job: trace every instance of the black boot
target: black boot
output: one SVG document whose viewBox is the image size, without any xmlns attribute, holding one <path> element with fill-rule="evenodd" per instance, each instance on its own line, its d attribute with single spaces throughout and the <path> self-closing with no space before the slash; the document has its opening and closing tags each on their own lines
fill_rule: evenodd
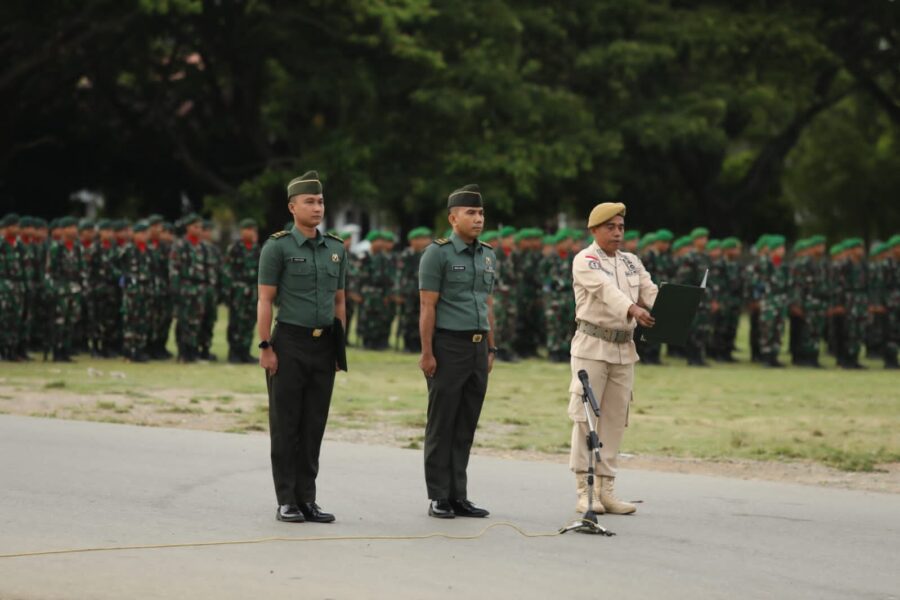
<svg viewBox="0 0 900 600">
<path fill-rule="evenodd" d="M 779 361 L 776 353 L 769 353 L 763 356 L 763 362 L 766 367 L 775 368 L 783 368 L 785 365 Z"/>
<path fill-rule="evenodd" d="M 227 360 L 228 363 L 233 364 L 242 364 L 244 361 L 242 357 L 239 353 L 232 349 L 229 349 Z"/>
</svg>

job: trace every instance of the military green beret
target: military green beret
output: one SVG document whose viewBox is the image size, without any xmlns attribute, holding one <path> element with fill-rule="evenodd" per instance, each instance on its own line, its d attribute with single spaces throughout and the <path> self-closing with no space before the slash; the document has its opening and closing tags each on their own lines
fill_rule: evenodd
<svg viewBox="0 0 900 600">
<path fill-rule="evenodd" d="M 709 237 L 709 230 L 704 227 L 698 227 L 693 229 L 689 235 L 690 239 L 693 240 L 703 237 Z"/>
<path fill-rule="evenodd" d="M 90 229 L 94 229 L 95 226 L 93 221 L 89 219 L 85 218 L 79 221 L 78 226 L 79 231 L 82 231 Z"/>
<path fill-rule="evenodd" d="M 558 235 L 555 234 L 551 235 L 546 235 L 542 236 L 542 243 L 545 245 L 554 245 L 559 242 L 557 242 L 557 236 Z"/>
<path fill-rule="evenodd" d="M 479 237 L 480 241 L 485 242 L 490 242 L 496 240 L 499 236 L 499 232 L 494 230 L 485 232 Z"/>
<path fill-rule="evenodd" d="M 33 221 L 32 217 L 28 216 L 24 216 L 20 218 L 19 222 L 19 226 L 23 228 L 32 227 L 33 227 Z"/>
<path fill-rule="evenodd" d="M 812 236 L 808 239 L 812 246 L 818 245 L 822 245 L 826 243 L 826 239 L 824 235 L 817 234 Z"/>
<path fill-rule="evenodd" d="M 198 222 L 202 223 L 203 219 L 199 214 L 195 213 L 190 213 L 181 218 L 181 222 L 182 226 L 186 227 L 187 226 Z"/>
<path fill-rule="evenodd" d="M 809 249 L 813 245 L 810 239 L 799 239 L 794 243 L 793 248 L 793 252 L 798 252 Z"/>
<path fill-rule="evenodd" d="M 672 231 L 666 228 L 662 228 L 657 231 L 655 235 L 658 241 L 672 242 L 674 239 L 674 235 Z"/>
<path fill-rule="evenodd" d="M 148 221 L 144 220 L 140 220 L 135 223 L 132 228 L 133 232 L 137 233 L 146 231 L 149 227 Z"/>
<path fill-rule="evenodd" d="M 175 228 L 175 226 L 172 222 L 164 221 L 162 225 L 163 225 L 163 230 L 169 232 L 174 232 Z"/>
<path fill-rule="evenodd" d="M 366 241 L 372 242 L 381 239 L 381 233 L 378 229 L 373 229 L 368 232 L 365 238 Z"/>
<path fill-rule="evenodd" d="M 644 249 L 648 245 L 656 242 L 657 240 L 656 234 L 651 232 L 644 235 L 640 240 L 638 244 L 638 249 Z"/>
<path fill-rule="evenodd" d="M 675 251 L 679 250 L 692 242 L 691 238 L 687 236 L 679 238 L 673 242 L 672 247 Z"/>
<path fill-rule="evenodd" d="M 709 240 L 706 247 L 707 250 L 711 250 L 720 249 L 721 247 L 721 242 L 718 240 L 712 239 L 714 240 Z"/>
<path fill-rule="evenodd" d="M 511 226 L 503 226 L 499 231 L 499 237 L 506 237 L 510 236 L 515 235 L 517 231 L 515 227 Z"/>
<path fill-rule="evenodd" d="M 728 237 L 723 239 L 720 244 L 720 248 L 724 250 L 737 248 L 739 245 L 739 240 L 735 237 Z"/>
<path fill-rule="evenodd" d="M 107 230 L 111 228 L 110 226 L 111 222 L 109 219 L 104 218 L 97 220 L 96 225 L 98 230 Z"/>
<path fill-rule="evenodd" d="M 396 241 L 396 237 L 393 232 L 386 230 L 382 230 L 380 233 L 380 238 L 386 241 L 392 242 Z"/>
<path fill-rule="evenodd" d="M 253 228 L 257 228 L 257 223 L 254 219 L 250 218 L 244 218 L 239 223 L 239 228 L 242 229 Z"/>
<path fill-rule="evenodd" d="M 525 230 L 521 230 L 515 233 L 513 238 L 515 243 L 517 243 L 522 241 L 527 238 L 526 237 L 527 232 Z"/>
<path fill-rule="evenodd" d="M 872 247 L 870 251 L 869 256 L 871 258 L 875 257 L 884 252 L 889 248 L 885 242 L 879 242 Z"/>
<path fill-rule="evenodd" d="M 34 226 L 37 228 L 47 228 L 48 226 L 48 222 L 44 219 L 39 217 L 35 217 L 37 218 L 34 218 Z"/>
<path fill-rule="evenodd" d="M 146 222 L 151 226 L 164 222 L 164 218 L 159 214 L 153 214 L 146 218 Z"/>
<path fill-rule="evenodd" d="M 0 227 L 7 227 L 19 224 L 20 220 L 20 216 L 14 213 L 9 213 L 4 216 L 0 222 Z"/>
<path fill-rule="evenodd" d="M 339 233 L 338 236 L 339 237 L 343 240 L 351 239 L 353 236 L 353 232 L 349 230 L 346 230 Z"/>
<path fill-rule="evenodd" d="M 885 242 L 886 246 L 886 249 L 892 249 L 900 244 L 900 234 L 895 234 Z"/>
<path fill-rule="evenodd" d="M 844 241 L 844 244 L 847 249 L 857 247 L 864 246 L 864 241 L 860 238 L 856 237 L 852 237 Z"/>
<path fill-rule="evenodd" d="M 785 236 L 777 234 L 775 234 L 768 237 L 768 249 L 775 249 L 782 246 L 785 246 L 786 242 Z"/>
<path fill-rule="evenodd" d="M 589 232 L 581 230 L 572 228 L 573 229 L 569 229 L 568 234 L 569 239 L 575 241 L 579 241 L 584 239 L 589 236 Z"/>
<path fill-rule="evenodd" d="M 296 195 L 319 195 L 323 193 L 322 184 L 316 171 L 308 171 L 299 177 L 292 179 L 287 185 L 287 198 L 289 199 Z"/>
<path fill-rule="evenodd" d="M 624 235 L 623 240 L 628 241 L 636 240 L 640 238 L 640 232 L 636 230 L 627 230 Z"/>
<path fill-rule="evenodd" d="M 78 222 L 75 218 L 70 216 L 68 216 L 59 218 L 57 223 L 57 227 L 61 228 L 65 228 L 73 226 L 77 226 Z"/>
<path fill-rule="evenodd" d="M 448 197 L 448 208 L 459 207 L 483 207 L 482 196 L 478 185 L 474 184 L 468 184 L 452 192 Z"/>
<path fill-rule="evenodd" d="M 410 240 L 421 237 L 432 237 L 433 233 L 431 229 L 427 227 L 422 226 L 411 229 L 407 235 L 407 240 Z"/>
<path fill-rule="evenodd" d="M 829 250 L 829 255 L 833 257 L 843 252 L 846 248 L 843 242 L 833 244 Z"/>
</svg>

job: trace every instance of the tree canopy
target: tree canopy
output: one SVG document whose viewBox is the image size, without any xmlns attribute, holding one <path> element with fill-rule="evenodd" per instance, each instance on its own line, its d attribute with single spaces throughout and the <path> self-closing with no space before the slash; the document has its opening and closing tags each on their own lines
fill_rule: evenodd
<svg viewBox="0 0 900 600">
<path fill-rule="evenodd" d="M 15 210 L 49 215 L 72 211 L 68 195 L 82 187 L 103 192 L 110 213 L 128 216 L 153 211 L 177 217 L 187 197 L 196 207 L 224 216 L 253 215 L 273 228 L 284 222 L 284 183 L 299 172 L 315 168 L 323 178 L 330 207 L 351 202 L 389 214 L 403 227 L 439 220 L 449 190 L 476 181 L 485 191 L 490 223 L 550 224 L 560 211 L 583 216 L 597 201 L 620 200 L 629 206 L 629 220 L 642 228 L 708 226 L 715 232 L 752 237 L 767 229 L 791 234 L 803 229 L 881 238 L 900 227 L 897 197 L 900 192 L 900 3 L 887 0 L 769 2 L 589 0 L 550 3 L 533 0 L 199 0 L 48 0 L 38 9 L 23 0 L 13 0 L 0 6 L 0 99 L 5 108 L 0 146 L 0 201 Z"/>
</svg>

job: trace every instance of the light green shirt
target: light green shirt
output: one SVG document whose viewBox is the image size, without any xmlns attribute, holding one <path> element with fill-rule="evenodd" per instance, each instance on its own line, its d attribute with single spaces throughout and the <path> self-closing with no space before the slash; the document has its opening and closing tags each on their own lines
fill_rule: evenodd
<svg viewBox="0 0 900 600">
<path fill-rule="evenodd" d="M 275 303 L 278 308 L 276 321 L 312 328 L 332 326 L 335 317 L 334 306 L 335 292 L 344 289 L 346 272 L 346 256 L 343 242 L 338 238 L 316 232 L 316 238 L 307 238 L 295 228 L 271 235 L 261 250 L 258 279 L 260 285 L 276 286 L 278 290 Z"/>
<path fill-rule="evenodd" d="M 492 292 L 496 275 L 496 255 L 491 247 L 476 240 L 473 244 L 468 245 L 453 232 L 449 239 L 436 241 L 426 248 L 421 260 L 419 270 L 419 290 L 439 292 L 440 296 L 436 308 L 436 328 L 460 331 L 486 331 L 490 329 L 487 302 Z"/>
</svg>

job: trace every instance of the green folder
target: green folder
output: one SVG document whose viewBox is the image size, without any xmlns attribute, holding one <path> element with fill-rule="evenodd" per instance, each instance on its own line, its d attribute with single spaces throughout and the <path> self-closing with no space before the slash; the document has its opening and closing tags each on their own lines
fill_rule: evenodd
<svg viewBox="0 0 900 600">
<path fill-rule="evenodd" d="M 651 329 L 642 328 L 641 339 L 648 342 L 684 345 L 690 332 L 699 304 L 706 291 L 705 287 L 701 287 L 675 284 L 662 284 L 650 314 L 655 318 L 655 324 Z"/>
</svg>

